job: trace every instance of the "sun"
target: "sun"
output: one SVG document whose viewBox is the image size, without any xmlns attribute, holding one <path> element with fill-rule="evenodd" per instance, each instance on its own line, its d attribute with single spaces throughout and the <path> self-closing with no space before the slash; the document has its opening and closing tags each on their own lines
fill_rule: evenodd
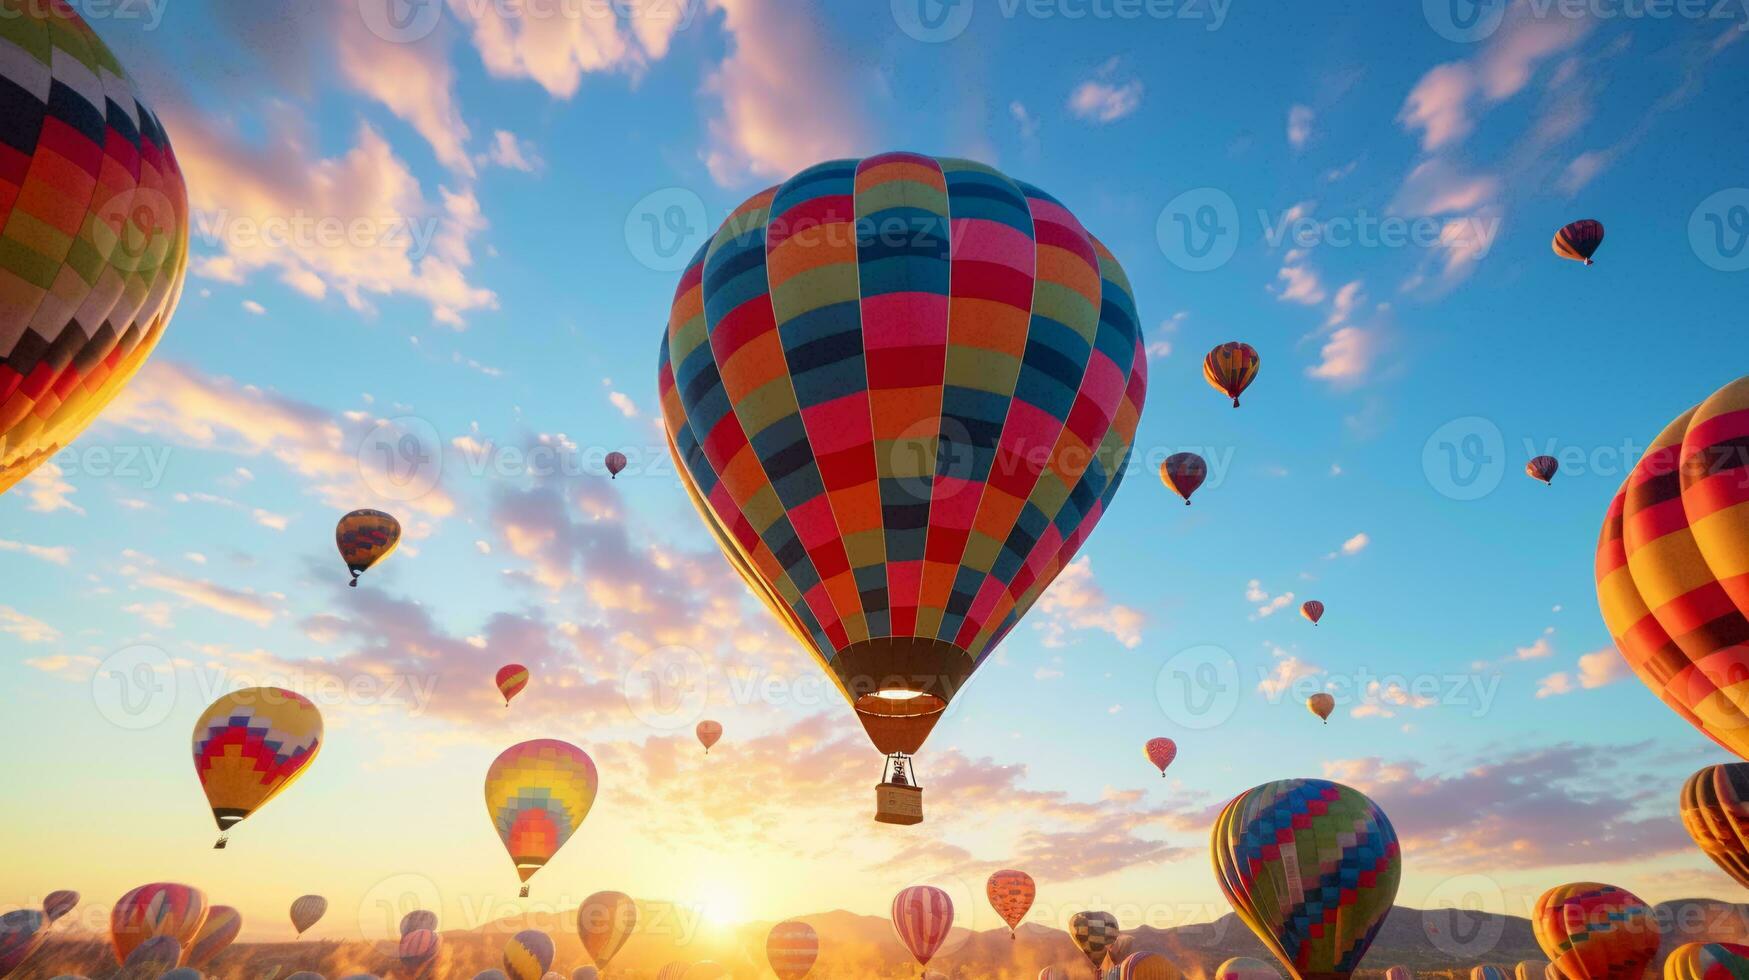
<svg viewBox="0 0 1749 980">
<path fill-rule="evenodd" d="M 717 928 L 726 928 L 735 926 L 747 921 L 747 908 L 743 898 L 732 889 L 724 887 L 714 887 L 703 892 L 699 899 L 700 912 L 705 926 Z"/>
</svg>

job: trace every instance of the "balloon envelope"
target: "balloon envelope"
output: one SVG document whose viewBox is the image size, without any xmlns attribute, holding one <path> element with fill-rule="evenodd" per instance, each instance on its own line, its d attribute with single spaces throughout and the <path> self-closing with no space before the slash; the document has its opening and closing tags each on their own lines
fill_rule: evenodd
<svg viewBox="0 0 1749 980">
<path fill-rule="evenodd" d="M 1145 745 L 1145 753 L 1150 763 L 1154 765 L 1164 777 L 1166 770 L 1176 758 L 1177 750 L 1176 744 L 1171 738 L 1158 737 L 1149 740 Z"/>
<path fill-rule="evenodd" d="M 1301 604 L 1300 611 L 1302 616 L 1315 625 L 1320 621 L 1325 610 L 1324 604 L 1318 600 L 1308 600 Z"/>
<path fill-rule="evenodd" d="M 43 944 L 48 934 L 49 919 L 43 912 L 35 909 L 19 909 L 0 915 L 0 977 L 5 977 L 15 970 Z"/>
<path fill-rule="evenodd" d="M 1120 933 L 1118 921 L 1111 913 L 1102 911 L 1084 911 L 1073 914 L 1069 922 L 1068 931 L 1073 942 L 1097 970 L 1106 951 L 1119 937 Z"/>
<path fill-rule="evenodd" d="M 1033 905 L 1036 895 L 1036 884 L 1029 874 L 1018 870 L 1004 869 L 991 874 L 986 884 L 986 893 L 988 901 L 1012 933 Z"/>
<path fill-rule="evenodd" d="M 616 478 L 618 473 L 622 472 L 627 466 L 627 458 L 622 452 L 614 451 L 608 453 L 605 458 L 605 467 L 610 474 L 610 478 Z"/>
<path fill-rule="evenodd" d="M 188 947 L 186 961 L 189 966 L 202 967 L 235 941 L 241 930 L 242 920 L 239 911 L 230 906 L 214 905 L 208 911 L 205 921 Z"/>
<path fill-rule="evenodd" d="M 1749 887 L 1749 763 L 1733 763 L 1704 767 L 1685 782 L 1680 794 L 1680 810 L 1683 826 L 1703 853 L 1740 884 Z"/>
<path fill-rule="evenodd" d="M 441 936 L 430 930 L 416 930 L 401 937 L 397 950 L 397 958 L 403 966 L 418 975 L 424 972 L 438 955 L 441 945 Z"/>
<path fill-rule="evenodd" d="M 599 980 L 599 972 L 596 966 L 583 966 L 573 969 L 571 976 L 571 980 Z"/>
<path fill-rule="evenodd" d="M 1335 700 L 1332 694 L 1324 692 L 1312 694 L 1307 700 L 1307 707 L 1309 711 L 1321 719 L 1326 721 L 1335 708 Z"/>
<path fill-rule="evenodd" d="M 504 952 L 504 968 L 509 980 L 543 980 L 551 965 L 555 952 L 554 943 L 546 933 L 531 928 L 517 932 L 507 943 Z"/>
<path fill-rule="evenodd" d="M 1730 943 L 1688 943 L 1677 947 L 1666 958 L 1663 969 L 1665 980 L 1749 980 L 1749 946 Z"/>
<path fill-rule="evenodd" d="M 1525 471 L 1528 476 L 1549 485 L 1559 469 L 1558 460 L 1551 456 L 1540 455 L 1533 458 L 1526 463 Z"/>
<path fill-rule="evenodd" d="M 1553 887 L 1539 897 L 1532 914 L 1533 931 L 1543 951 L 1569 980 L 1639 980 L 1659 948 L 1659 931 L 1651 909 L 1633 894 L 1616 887 L 1593 882 L 1582 882 Z"/>
<path fill-rule="evenodd" d="M 1206 461 L 1196 453 L 1185 452 L 1171 455 L 1160 466 L 1160 478 L 1168 489 L 1179 496 L 1189 505 L 1193 494 L 1205 482 L 1208 472 Z"/>
<path fill-rule="evenodd" d="M 953 924 L 954 911 L 951 899 L 944 890 L 931 886 L 915 886 L 904 889 L 896 895 L 891 907 L 891 920 L 900 942 L 912 955 L 920 966 L 925 966 L 944 942 Z"/>
<path fill-rule="evenodd" d="M 1559 229 L 1552 240 L 1552 249 L 1559 257 L 1582 262 L 1588 266 L 1592 264 L 1592 257 L 1604 238 L 1604 229 L 1601 223 L 1593 219 L 1582 219 L 1568 224 Z"/>
<path fill-rule="evenodd" d="M 775 925 L 768 935 L 766 945 L 767 959 L 778 980 L 803 980 L 813 968 L 819 954 L 819 938 L 813 927 L 803 922 L 791 920 Z"/>
<path fill-rule="evenodd" d="M 720 723 L 710 720 L 706 720 L 698 723 L 695 729 L 695 733 L 698 740 L 708 752 L 720 739 L 723 733 L 723 727 Z"/>
<path fill-rule="evenodd" d="M 290 918 L 295 930 L 299 936 L 318 922 L 326 912 L 329 903 L 324 897 L 317 895 L 305 895 L 295 899 L 290 908 Z"/>
<path fill-rule="evenodd" d="M 1274 966 L 1260 959 L 1249 957 L 1234 957 L 1222 963 L 1216 970 L 1212 980 L 1281 980 L 1279 970 Z M 1386 980 L 1413 980 L 1413 978 L 1390 978 Z"/>
<path fill-rule="evenodd" d="M 388 557 L 395 550 L 401 535 L 401 527 L 396 518 L 384 512 L 370 509 L 359 509 L 351 512 L 341 518 L 336 529 L 337 547 L 352 577 L 350 584 L 356 586 L 358 578 L 362 573 Z"/>
<path fill-rule="evenodd" d="M 183 946 L 171 935 L 155 935 L 145 939 L 129 953 L 124 962 L 121 977 L 127 980 L 138 977 L 144 980 L 161 977 L 163 973 L 178 966 L 183 957 Z"/>
<path fill-rule="evenodd" d="M 513 698 L 525 688 L 530 678 L 529 670 L 523 664 L 506 664 L 496 672 L 495 683 L 507 706 Z"/>
<path fill-rule="evenodd" d="M 172 883 L 153 883 L 134 888 L 117 901 L 111 914 L 111 941 L 118 964 L 125 964 L 130 954 L 148 939 L 157 936 L 168 936 L 182 947 L 188 946 L 199 933 L 208 914 L 207 900 L 202 892 L 189 886 Z"/>
<path fill-rule="evenodd" d="M 405 914 L 399 924 L 398 931 L 401 936 L 405 936 L 411 932 L 421 930 L 436 931 L 438 926 L 438 917 L 435 912 L 422 909 L 416 909 Z"/>
<path fill-rule="evenodd" d="M 1491 964 L 1473 966 L 1470 972 L 1470 980 L 1512 980 L 1512 978 L 1503 967 Z"/>
<path fill-rule="evenodd" d="M 1176 964 L 1160 953 L 1143 951 L 1129 954 L 1118 967 L 1118 980 L 1181 980 L 1182 975 Z"/>
<path fill-rule="evenodd" d="M 635 930 L 637 919 L 636 903 L 626 894 L 614 891 L 604 891 L 591 894 L 578 908 L 578 932 L 586 951 L 597 967 L 605 969 Z"/>
<path fill-rule="evenodd" d="M 260 687 L 240 690 L 221 696 L 210 705 L 195 724 L 192 737 L 194 766 L 221 834 L 219 847 L 224 845 L 224 833 L 295 782 L 305 772 L 320 750 L 323 732 L 322 716 L 311 702 L 297 693 L 278 688 Z"/>
<path fill-rule="evenodd" d="M 1240 405 L 1239 396 L 1256 379 L 1260 366 L 1260 359 L 1254 348 L 1247 344 L 1235 341 L 1221 344 L 1206 354 L 1204 362 L 1204 378 L 1211 386 L 1231 398 L 1236 409 Z"/>
<path fill-rule="evenodd" d="M 44 897 L 42 909 L 51 924 L 56 921 L 76 907 L 81 898 L 78 892 L 70 890 L 55 890 Z"/>
<path fill-rule="evenodd" d="M 1514 980 L 1550 980 L 1549 973 L 1552 964 L 1545 960 L 1523 960 L 1516 964 L 1514 970 Z M 1413 980 L 1412 976 L 1402 980 Z"/>
<path fill-rule="evenodd" d="M 590 811 L 597 793 L 598 777 L 594 762 L 580 748 L 560 740 L 540 739 L 517 744 L 501 753 L 489 768 L 483 785 L 487 811 L 522 881 L 526 882 L 567 842 Z"/>
</svg>

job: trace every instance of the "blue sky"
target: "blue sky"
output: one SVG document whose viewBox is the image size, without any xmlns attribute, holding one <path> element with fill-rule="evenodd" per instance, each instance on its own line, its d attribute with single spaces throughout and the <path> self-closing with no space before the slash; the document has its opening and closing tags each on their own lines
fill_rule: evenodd
<svg viewBox="0 0 1749 980">
<path fill-rule="evenodd" d="M 1210 807 L 1267 778 L 1331 774 L 1373 792 L 1409 843 L 1403 902 L 1428 906 L 1463 892 L 1516 912 L 1557 880 L 1598 876 L 1657 899 L 1735 891 L 1686 841 L 1674 816 L 1680 780 L 1723 754 L 1655 701 L 1611 653 L 1591 590 L 1591 552 L 1607 501 L 1642 445 L 1672 417 L 1742 372 L 1745 271 L 1706 220 L 1744 205 L 1745 15 L 1655 17 L 1630 4 L 1487 3 L 1467 33 L 1441 5 L 1219 5 L 899 0 L 813 9 L 773 0 L 592 4 L 451 0 L 390 27 L 380 0 L 290 0 L 275 6 L 190 2 L 85 9 L 166 120 L 197 209 L 194 273 L 153 363 L 69 453 L 0 500 L 0 663 L 18 727 L 45 735 L 6 766 L 30 788 L 0 804 L 33 859 L 0 871 L 0 899 L 80 886 L 95 898 L 162 876 L 197 878 L 244 909 L 249 934 L 275 935 L 289 898 L 323 888 L 347 911 L 403 873 L 429 881 L 455 916 L 507 897 L 509 868 L 478 808 L 478 773 L 510 741 L 549 735 L 581 743 L 603 764 L 601 805 L 549 876 L 549 901 L 605 888 L 698 903 L 726 921 L 843 907 L 877 913 L 899 886 L 1034 862 L 1042 908 L 1114 906 L 1186 922 L 1224 912 L 1203 857 Z M 877 760 L 844 707 L 740 590 L 662 460 L 654 364 L 680 257 L 741 200 L 815 160 L 894 149 L 976 157 L 1056 194 L 1126 265 L 1149 338 L 1151 385 L 1130 480 L 1075 566 L 978 674 L 921 759 L 932 820 L 906 833 L 866 821 Z M 245 677 L 351 689 L 324 705 L 330 741 L 309 777 L 238 831 L 248 863 L 213 854 L 184 739 L 209 696 Z M 332 522 L 354 505 L 394 510 L 409 530 L 401 552 L 350 592 L 331 542 Z M 1230 338 L 1257 346 L 1263 372 L 1237 412 L 1200 379 L 1200 355 Z M 1202 662 L 1232 685 L 1231 716 L 1186 718 L 1169 679 Z M 1181 448 L 1208 456 L 1214 474 L 1187 510 L 1150 470 Z M 1609 236 L 1589 270 L 1550 254 L 1554 229 L 1579 216 L 1603 220 Z M 512 659 L 534 667 L 535 681 L 512 715 L 492 703 L 491 672 Z M 675 710 L 644 699 L 651 665 L 707 684 Z M 1140 745 L 1160 733 L 1181 744 L 1169 781 L 1149 772 Z M 688 734 L 702 712 L 729 730 L 706 768 Z M 1564 466 L 1551 489 L 1522 476 L 1523 461 L 1548 451 Z M 1299 702 L 1327 684 L 1344 697 L 1325 728 Z M 1213 262 L 1186 253 L 1178 216 L 1212 234 Z M 113 672 L 167 681 L 123 708 Z M 383 448 L 417 470 L 413 490 L 383 478 Z M 318 927 L 337 937 L 373 928 L 362 910 Z M 608 483 L 599 458 L 625 450 L 634 466 Z M 1316 629 L 1294 611 L 1315 596 L 1330 608 Z"/>
</svg>

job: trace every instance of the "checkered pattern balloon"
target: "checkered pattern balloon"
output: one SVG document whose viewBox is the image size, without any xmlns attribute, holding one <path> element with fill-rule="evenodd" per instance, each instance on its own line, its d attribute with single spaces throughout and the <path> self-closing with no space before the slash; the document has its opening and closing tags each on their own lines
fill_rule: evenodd
<svg viewBox="0 0 1749 980">
<path fill-rule="evenodd" d="M 1532 914 L 1532 927 L 1541 949 L 1569 980 L 1640 980 L 1658 948 L 1660 936 L 1651 908 L 1631 893 L 1617 887 L 1591 882 L 1582 882 L 1553 887 L 1539 897 Z"/>
<path fill-rule="evenodd" d="M 1110 913 L 1101 911 L 1087 911 L 1074 914 L 1070 919 L 1069 930 L 1071 939 L 1097 970 L 1102 962 L 1106 950 L 1116 942 L 1120 935 L 1119 921 Z"/>
<path fill-rule="evenodd" d="M 559 740 L 539 739 L 516 744 L 499 755 L 490 766 L 485 780 L 484 793 L 488 814 L 523 882 L 541 869 L 574 834 L 593 806 L 598 788 L 598 774 L 592 759 L 578 747 Z"/>
</svg>

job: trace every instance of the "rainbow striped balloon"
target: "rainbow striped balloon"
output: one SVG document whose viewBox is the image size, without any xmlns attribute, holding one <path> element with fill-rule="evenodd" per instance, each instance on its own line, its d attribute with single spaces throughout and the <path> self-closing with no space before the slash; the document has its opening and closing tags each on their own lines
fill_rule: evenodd
<svg viewBox="0 0 1749 980">
<path fill-rule="evenodd" d="M 1490 964 L 1483 964 L 1472 967 L 1470 974 L 1470 980 L 1512 980 L 1512 976 L 1501 966 Z"/>
<path fill-rule="evenodd" d="M 168 936 L 186 950 L 200 932 L 209 911 L 204 892 L 189 886 L 173 883 L 151 883 L 131 889 L 113 906 L 111 918 L 111 938 L 117 964 L 125 964 L 132 953 L 147 940 L 159 936 Z"/>
<path fill-rule="evenodd" d="M 1666 959 L 1664 965 L 1665 980 L 1749 980 L 1749 946 L 1731 943 L 1689 943 L 1677 947 Z"/>
<path fill-rule="evenodd" d="M 555 855 L 582 823 L 594 803 L 599 783 L 596 767 L 588 755 L 575 746 L 559 740 L 541 739 L 520 743 L 503 751 L 488 769 L 484 789 L 487 811 L 524 884 L 522 895 L 527 896 L 526 882 Z"/>
<path fill-rule="evenodd" d="M 242 920 L 239 911 L 233 907 L 220 905 L 211 907 L 201 928 L 195 936 L 187 951 L 187 965 L 198 968 L 204 966 L 233 942 L 241 932 Z"/>
<path fill-rule="evenodd" d="M 1544 952 L 1568 980 L 1639 980 L 1658 950 L 1660 935 L 1652 910 L 1636 896 L 1620 888 L 1593 882 L 1579 882 L 1551 888 L 1539 897 L 1532 914 L 1533 931 Z"/>
</svg>

